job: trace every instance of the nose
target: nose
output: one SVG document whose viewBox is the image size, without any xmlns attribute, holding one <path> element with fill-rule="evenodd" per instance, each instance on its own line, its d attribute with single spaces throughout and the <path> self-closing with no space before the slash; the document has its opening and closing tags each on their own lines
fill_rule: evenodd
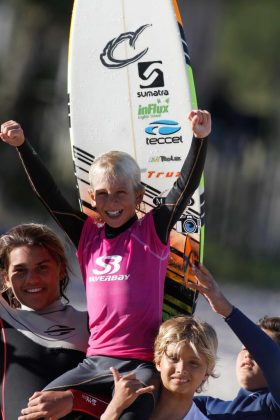
<svg viewBox="0 0 280 420">
<path fill-rule="evenodd" d="M 38 282 L 39 282 L 39 280 L 38 276 L 36 272 L 32 270 L 30 270 L 26 275 L 25 280 L 26 282 L 34 284 Z"/>
<path fill-rule="evenodd" d="M 107 199 L 107 200 L 106 204 L 110 206 L 111 205 L 115 206 L 117 202 L 118 203 L 119 200 L 118 195 L 119 194 L 112 193 L 108 194 Z"/>
<path fill-rule="evenodd" d="M 179 373 L 187 372 L 188 369 L 187 366 L 186 362 L 185 364 L 183 360 L 179 360 L 176 364 L 176 372 Z"/>
<path fill-rule="evenodd" d="M 112 193 L 114 194 L 110 194 L 112 195 L 110 196 L 112 201 L 116 202 L 119 201 L 119 195 L 116 193 Z"/>
<path fill-rule="evenodd" d="M 244 357 L 247 358 L 252 359 L 252 357 L 249 351 L 247 349 L 245 350 L 244 351 Z"/>
</svg>

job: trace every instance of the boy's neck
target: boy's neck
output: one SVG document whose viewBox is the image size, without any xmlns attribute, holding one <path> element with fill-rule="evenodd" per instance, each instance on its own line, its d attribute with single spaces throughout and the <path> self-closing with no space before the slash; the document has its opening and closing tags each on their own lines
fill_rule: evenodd
<svg viewBox="0 0 280 420">
<path fill-rule="evenodd" d="M 192 398 L 184 394 L 177 394 L 170 392 L 163 388 L 158 402 L 151 418 L 151 420 L 168 420 L 172 418 L 172 420 L 180 420 L 185 417 L 191 408 L 193 402 Z"/>
<path fill-rule="evenodd" d="M 124 231 L 132 225 L 137 219 L 137 215 L 135 214 L 134 216 L 121 226 L 117 228 L 114 228 L 110 226 L 107 224 L 105 224 L 105 235 L 107 239 L 113 238 L 115 237 Z"/>
</svg>

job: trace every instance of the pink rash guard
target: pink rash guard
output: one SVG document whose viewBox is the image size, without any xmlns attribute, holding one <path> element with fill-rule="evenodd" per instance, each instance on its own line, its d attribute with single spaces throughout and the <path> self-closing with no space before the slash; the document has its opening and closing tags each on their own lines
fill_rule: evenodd
<svg viewBox="0 0 280 420">
<path fill-rule="evenodd" d="M 99 355 L 122 358 L 153 360 L 153 343 L 161 321 L 162 313 L 164 283 L 169 252 L 169 243 L 165 245 L 160 240 L 155 230 L 152 212 L 137 220 L 126 230 L 113 238 L 106 239 L 104 226 L 97 225 L 90 217 L 86 220 L 79 243 L 77 254 L 79 260 L 86 289 L 90 334 L 87 356 Z"/>
</svg>

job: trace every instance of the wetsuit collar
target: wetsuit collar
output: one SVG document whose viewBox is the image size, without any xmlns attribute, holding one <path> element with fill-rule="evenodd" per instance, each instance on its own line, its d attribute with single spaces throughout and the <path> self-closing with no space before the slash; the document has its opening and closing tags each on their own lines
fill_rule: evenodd
<svg viewBox="0 0 280 420">
<path fill-rule="evenodd" d="M 56 300 L 52 303 L 46 307 L 42 309 L 38 310 L 35 311 L 35 310 L 24 305 L 23 304 L 19 310 L 33 311 L 41 315 L 51 312 L 61 310 L 65 308 L 65 306 L 62 302 L 61 299 L 57 299 L 59 300 Z"/>
<path fill-rule="evenodd" d="M 117 228 L 110 227 L 109 225 L 105 224 L 105 235 L 107 239 L 113 238 L 115 237 L 126 230 L 128 228 L 138 219 L 136 214 L 124 224 L 121 226 Z"/>
</svg>

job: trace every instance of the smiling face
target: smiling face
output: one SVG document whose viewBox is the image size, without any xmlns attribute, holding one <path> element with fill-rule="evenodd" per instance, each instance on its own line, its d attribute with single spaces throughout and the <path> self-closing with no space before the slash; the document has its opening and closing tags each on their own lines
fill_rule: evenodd
<svg viewBox="0 0 280 420">
<path fill-rule="evenodd" d="M 44 247 L 38 246 L 20 246 L 15 248 L 10 252 L 9 259 L 9 266 L 5 281 L 7 287 L 11 287 L 15 296 L 20 303 L 34 310 L 38 310 L 43 309 L 59 298 L 60 294 L 59 286 L 61 277 L 61 271 L 60 267 L 54 259 Z"/>
<path fill-rule="evenodd" d="M 165 390 L 173 393 L 180 394 L 185 397 L 192 398 L 195 392 L 208 377 L 207 370 L 207 362 L 206 358 L 202 353 L 199 358 L 188 343 L 184 343 L 177 352 L 176 344 L 171 343 L 167 346 L 166 350 L 159 361 L 155 363 L 157 368 L 160 373 L 162 382 Z"/>
<path fill-rule="evenodd" d="M 239 385 L 243 388 L 249 390 L 253 390 L 267 387 L 267 382 L 264 376 L 262 371 L 259 366 L 252 357 L 251 355 L 245 347 L 242 347 L 237 357 L 236 364 L 236 374 Z M 264 330 L 273 340 L 273 335 L 270 331 Z"/>
<path fill-rule="evenodd" d="M 98 212 L 105 223 L 114 228 L 117 228 L 121 226 L 134 216 L 137 204 L 141 203 L 143 196 L 143 192 L 136 192 L 130 179 L 123 179 L 112 183 L 106 180 L 102 181 L 101 178 L 95 185 L 94 192 L 91 193 L 92 204 L 95 205 Z"/>
</svg>

